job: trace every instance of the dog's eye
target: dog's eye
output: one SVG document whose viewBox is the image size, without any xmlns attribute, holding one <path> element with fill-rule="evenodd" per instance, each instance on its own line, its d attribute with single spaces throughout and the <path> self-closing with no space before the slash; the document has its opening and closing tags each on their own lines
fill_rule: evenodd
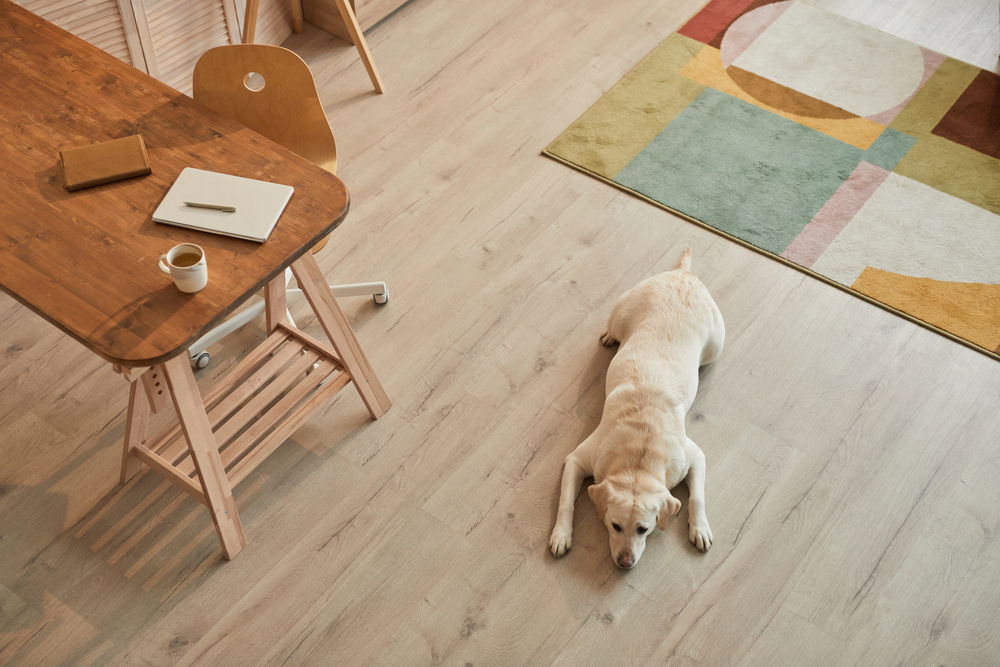
<svg viewBox="0 0 1000 667">
<path fill-rule="evenodd" d="M 620 533 L 621 531 L 622 533 L 622 529 L 620 525 L 616 523 L 613 523 L 612 525 L 615 531 Z"/>
<path fill-rule="evenodd" d="M 639 526 L 638 528 L 637 526 L 637 533 L 641 535 L 646 533 L 648 529 L 647 528 L 643 526 Z"/>
</svg>

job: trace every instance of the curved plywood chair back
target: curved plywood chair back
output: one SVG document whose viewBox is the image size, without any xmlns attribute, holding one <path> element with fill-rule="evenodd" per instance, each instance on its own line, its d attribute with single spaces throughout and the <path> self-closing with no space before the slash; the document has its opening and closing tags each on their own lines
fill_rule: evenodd
<svg viewBox="0 0 1000 667">
<path fill-rule="evenodd" d="M 206 52 L 197 62 L 193 76 L 193 96 L 196 101 L 240 123 L 316 164 L 336 174 L 337 159 L 335 139 L 319 98 L 314 79 L 308 65 L 295 53 L 278 46 L 247 44 L 219 46 Z"/>
</svg>

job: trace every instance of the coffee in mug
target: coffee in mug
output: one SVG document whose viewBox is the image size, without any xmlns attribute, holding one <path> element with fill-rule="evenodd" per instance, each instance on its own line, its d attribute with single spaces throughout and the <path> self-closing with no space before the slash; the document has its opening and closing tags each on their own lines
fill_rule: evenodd
<svg viewBox="0 0 1000 667">
<path fill-rule="evenodd" d="M 179 244 L 160 257 L 158 264 L 161 270 L 171 276 L 179 290 L 186 293 L 194 293 L 206 287 L 208 277 L 204 251 L 200 246 L 193 244 Z"/>
<path fill-rule="evenodd" d="M 177 267 L 186 268 L 195 265 L 201 260 L 201 255 L 194 253 L 183 253 L 174 258 L 170 263 Z"/>
</svg>

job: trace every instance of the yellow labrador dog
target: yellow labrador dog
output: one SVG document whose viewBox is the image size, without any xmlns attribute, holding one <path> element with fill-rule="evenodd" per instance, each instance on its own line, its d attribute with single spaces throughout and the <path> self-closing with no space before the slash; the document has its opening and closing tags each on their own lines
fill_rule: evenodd
<svg viewBox="0 0 1000 667">
<path fill-rule="evenodd" d="M 617 566 L 627 569 L 636 565 L 644 549 L 647 535 L 655 527 L 663 530 L 682 505 L 668 490 L 686 479 L 689 490 L 689 539 L 699 550 L 708 551 L 713 539 L 705 512 L 704 489 L 706 466 L 703 451 L 685 434 L 685 417 L 695 397 L 699 380 L 698 367 L 716 360 L 722 351 L 725 335 L 723 317 L 705 286 L 691 271 L 691 249 L 683 254 L 677 269 L 648 278 L 621 296 L 614 306 L 601 341 L 607 347 L 620 342 L 620 348 L 608 368 L 605 406 L 599 426 L 565 460 L 558 513 L 549 546 L 554 556 L 561 556 L 571 547 L 575 501 L 586 476 L 595 478 L 588 491 L 600 518 L 609 530 L 611 552 Z"/>
</svg>

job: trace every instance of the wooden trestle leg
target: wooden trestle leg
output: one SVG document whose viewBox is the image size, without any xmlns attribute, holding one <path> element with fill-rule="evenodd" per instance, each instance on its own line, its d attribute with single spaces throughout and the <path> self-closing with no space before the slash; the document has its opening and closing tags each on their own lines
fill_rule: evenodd
<svg viewBox="0 0 1000 667">
<path fill-rule="evenodd" d="M 264 287 L 265 306 L 265 323 L 267 335 L 271 335 L 277 328 L 279 322 L 287 321 L 286 289 L 285 272 L 281 272 Z"/>
<path fill-rule="evenodd" d="M 246 544 L 246 539 L 237 511 L 230 484 L 217 447 L 210 423 L 189 362 L 186 355 L 181 355 L 164 363 L 163 368 L 177 415 L 186 439 L 208 507 L 226 558 L 231 560 Z"/>
<path fill-rule="evenodd" d="M 133 369 L 119 369 L 130 382 L 130 391 L 120 478 L 122 484 L 126 483 L 142 469 L 142 461 L 136 457 L 133 450 L 136 445 L 144 445 L 147 437 L 150 412 L 158 413 L 169 403 L 167 388 L 161 365 L 156 365 L 144 371 Z"/>
<path fill-rule="evenodd" d="M 131 452 L 136 445 L 144 444 L 147 434 L 150 412 L 150 407 L 147 395 L 139 378 L 130 383 L 130 391 L 120 477 L 121 484 L 127 483 L 142 468 L 142 461 Z"/>
<path fill-rule="evenodd" d="M 299 285 L 356 387 L 373 418 L 378 419 L 391 407 L 391 403 L 354 333 L 347 318 L 328 286 L 326 279 L 311 253 L 307 253 L 290 266 Z"/>
</svg>

